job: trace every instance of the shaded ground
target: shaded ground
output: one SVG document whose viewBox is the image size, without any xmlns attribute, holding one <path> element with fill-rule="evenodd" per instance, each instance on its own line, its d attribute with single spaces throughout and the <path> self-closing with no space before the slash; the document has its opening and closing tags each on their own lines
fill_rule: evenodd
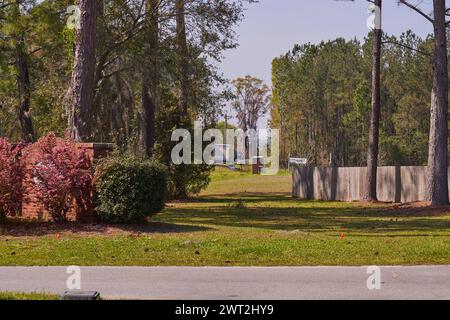
<svg viewBox="0 0 450 320">
<path fill-rule="evenodd" d="M 444 215 L 450 212 L 450 207 L 446 206 L 431 206 L 431 202 L 417 202 L 413 203 L 399 204 L 394 204 L 385 209 L 389 211 L 394 215 L 399 214 L 405 216 L 435 216 Z"/>
<path fill-rule="evenodd" d="M 406 206 L 397 206 L 389 204 L 377 204 L 327 202 L 299 201 L 286 195 L 274 195 L 242 194 L 240 195 L 228 195 L 227 197 L 211 196 L 207 198 L 200 198 L 198 203 L 184 204 L 168 209 L 165 220 L 174 223 L 186 222 L 187 217 L 192 222 L 200 222 L 204 225 L 211 227 L 225 226 L 247 228 L 258 228 L 271 230 L 286 231 L 300 230 L 304 232 L 328 232 L 334 230 L 344 232 L 374 233 L 387 232 L 424 232 L 428 231 L 439 232 L 450 232 L 450 208 L 425 208 L 412 205 Z"/>
<path fill-rule="evenodd" d="M 176 224 L 171 224 L 160 222 L 151 222 L 145 225 L 110 225 L 104 224 L 84 225 L 70 222 L 61 224 L 36 222 L 25 222 L 16 220 L 18 221 L 11 221 L 7 224 L 0 227 L 0 237 L 9 237 L 16 238 L 27 237 L 54 236 L 57 238 L 64 236 L 71 236 L 75 235 L 82 236 L 103 236 L 108 237 L 129 235 L 127 236 L 150 234 L 159 234 L 170 233 L 172 234 L 205 231 L 209 228 L 199 226 Z"/>
</svg>

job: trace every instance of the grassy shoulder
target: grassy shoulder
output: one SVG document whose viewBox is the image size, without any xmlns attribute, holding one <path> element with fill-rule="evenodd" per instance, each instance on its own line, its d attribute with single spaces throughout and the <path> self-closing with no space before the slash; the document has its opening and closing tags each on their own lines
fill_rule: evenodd
<svg viewBox="0 0 450 320">
<path fill-rule="evenodd" d="M 4 292 L 0 292 L 0 300 L 4 300 L 2 301 L 9 300 L 59 300 L 59 296 L 55 295 L 40 293 L 20 293 Z"/>
<path fill-rule="evenodd" d="M 212 183 L 206 192 L 190 202 L 169 204 L 165 210 L 146 226 L 80 226 L 74 225 L 58 227 L 46 225 L 8 225 L 0 236 L 0 265 L 39 265 L 178 266 L 258 266 L 383 265 L 450 264 L 450 212 L 441 212 L 433 215 L 417 212 L 392 210 L 392 206 L 355 203 L 301 201 L 290 198 L 290 176 L 286 174 L 270 177 L 237 174 L 235 178 L 220 172 L 214 174 Z"/>
</svg>

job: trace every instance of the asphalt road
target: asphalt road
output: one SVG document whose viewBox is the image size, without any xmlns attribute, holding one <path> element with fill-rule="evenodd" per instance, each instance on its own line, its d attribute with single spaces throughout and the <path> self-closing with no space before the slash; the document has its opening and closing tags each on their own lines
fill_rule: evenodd
<svg viewBox="0 0 450 320">
<path fill-rule="evenodd" d="M 269 268 L 226 268 L 152 267 L 81 267 L 81 282 L 82 290 L 92 290 L 99 291 L 103 297 L 107 298 L 196 300 L 201 299 L 223 299 L 227 300 L 270 299 L 278 300 L 295 299 L 307 300 L 312 299 L 450 299 L 450 266 L 419 266 L 415 267 L 381 267 L 381 289 L 369 290 L 366 283 L 371 274 L 367 274 L 367 267 L 291 267 Z M 43 292 L 60 294 L 67 290 L 66 283 L 69 276 L 66 267 L 0 267 L 0 291 L 23 292 Z"/>
</svg>

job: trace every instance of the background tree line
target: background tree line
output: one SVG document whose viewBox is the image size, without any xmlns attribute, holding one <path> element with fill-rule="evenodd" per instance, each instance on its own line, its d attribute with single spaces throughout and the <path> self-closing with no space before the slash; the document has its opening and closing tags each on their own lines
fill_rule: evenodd
<svg viewBox="0 0 450 320">
<path fill-rule="evenodd" d="M 19 0 L 0 0 L 0 135 L 14 141 L 23 140 L 31 142 L 52 131 L 61 136 L 67 134 L 76 141 L 114 142 L 123 150 L 141 152 L 169 166 L 172 174 L 172 190 L 175 197 L 184 197 L 204 186 L 208 181 L 209 166 L 173 167 L 170 160 L 171 132 L 178 127 L 190 128 L 194 120 L 201 119 L 207 127 L 216 124 L 229 93 L 221 89 L 226 82 L 217 68 L 224 50 L 235 48 L 237 44 L 233 28 L 243 17 L 244 5 L 251 0 Z M 76 4 L 81 14 L 76 29 L 67 23 L 74 13 L 67 10 L 68 6 Z"/>
<path fill-rule="evenodd" d="M 273 104 L 271 112 L 271 127 L 281 128 L 281 156 L 284 161 L 289 154 L 306 157 L 315 165 L 330 165 L 343 166 L 365 166 L 367 162 L 367 148 L 371 110 L 371 73 L 373 38 L 372 34 L 362 41 L 338 39 L 318 44 L 296 45 L 292 51 L 273 60 Z M 397 38 L 384 35 L 381 70 L 381 101 L 382 109 L 380 125 L 380 153 L 379 157 L 381 165 L 426 165 L 430 127 L 430 94 L 432 86 L 432 66 L 433 38 L 422 39 L 409 30 Z"/>
</svg>

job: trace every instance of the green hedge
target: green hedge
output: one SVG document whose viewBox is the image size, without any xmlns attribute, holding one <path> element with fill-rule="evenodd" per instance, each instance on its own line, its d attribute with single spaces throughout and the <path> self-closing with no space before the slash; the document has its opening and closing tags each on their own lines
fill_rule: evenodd
<svg viewBox="0 0 450 320">
<path fill-rule="evenodd" d="M 102 221 L 116 223 L 126 223 L 143 222 L 146 218 L 154 215 L 159 212 L 164 208 L 167 191 L 167 170 L 163 165 L 139 157 L 131 156 L 113 156 L 102 161 L 97 169 L 95 186 L 96 190 L 96 210 Z"/>
</svg>

